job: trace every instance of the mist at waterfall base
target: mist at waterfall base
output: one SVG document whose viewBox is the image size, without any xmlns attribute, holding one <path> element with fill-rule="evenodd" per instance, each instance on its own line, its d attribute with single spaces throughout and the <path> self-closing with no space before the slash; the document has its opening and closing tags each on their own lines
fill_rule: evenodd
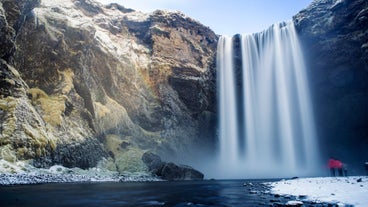
<svg viewBox="0 0 368 207">
<path fill-rule="evenodd" d="M 316 133 L 305 65 L 302 52 L 293 23 L 279 23 L 262 32 L 249 35 L 243 35 L 231 37 L 221 36 L 219 40 L 217 52 L 217 71 L 219 114 L 218 152 L 215 163 L 206 170 L 206 177 L 222 178 L 226 179 L 233 178 L 268 178 L 302 176 L 311 176 L 319 174 L 320 165 Z"/>
</svg>

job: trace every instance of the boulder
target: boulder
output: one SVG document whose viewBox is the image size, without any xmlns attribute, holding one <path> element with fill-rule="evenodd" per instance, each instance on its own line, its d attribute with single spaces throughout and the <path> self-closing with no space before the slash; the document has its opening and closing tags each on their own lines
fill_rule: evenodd
<svg viewBox="0 0 368 207">
<path fill-rule="evenodd" d="M 157 155 L 151 152 L 147 152 L 142 155 L 142 160 L 146 165 L 147 166 L 149 171 L 154 175 L 161 177 L 163 179 L 171 181 L 186 180 L 203 180 L 204 176 L 203 173 L 200 172 L 189 166 L 185 165 L 178 165 L 174 163 L 170 162 L 162 162 L 160 157 Z"/>
<path fill-rule="evenodd" d="M 201 172 L 189 166 L 184 165 L 180 165 L 181 169 L 183 170 L 184 176 L 184 180 L 203 180 L 204 176 L 205 175 Z"/>
<path fill-rule="evenodd" d="M 161 171 L 161 177 L 166 180 L 174 181 L 179 180 L 203 180 L 204 176 L 202 173 L 196 170 L 189 166 L 183 165 L 176 165 L 176 164 L 169 162 L 171 163 L 165 163 Z"/>
<path fill-rule="evenodd" d="M 152 174 L 157 175 L 158 175 L 161 170 L 164 163 L 162 162 L 160 157 L 157 155 L 151 152 L 145 152 L 142 157 L 142 161 L 145 163 L 148 168 L 148 169 Z"/>
</svg>

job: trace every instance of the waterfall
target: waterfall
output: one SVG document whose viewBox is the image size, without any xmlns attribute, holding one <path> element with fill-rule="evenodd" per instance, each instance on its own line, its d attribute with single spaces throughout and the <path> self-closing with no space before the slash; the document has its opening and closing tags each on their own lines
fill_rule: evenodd
<svg viewBox="0 0 368 207">
<path fill-rule="evenodd" d="M 317 172 L 319 152 L 316 139 L 317 139 L 305 65 L 302 52 L 293 23 L 279 23 L 260 33 L 230 37 L 220 36 L 217 52 L 218 88 L 219 100 L 219 137 L 218 162 L 221 167 L 217 171 L 222 178 L 251 178 L 293 176 L 305 176 Z M 238 38 L 238 47 L 234 45 L 234 38 Z M 240 72 L 236 70 L 237 65 L 241 64 Z"/>
</svg>

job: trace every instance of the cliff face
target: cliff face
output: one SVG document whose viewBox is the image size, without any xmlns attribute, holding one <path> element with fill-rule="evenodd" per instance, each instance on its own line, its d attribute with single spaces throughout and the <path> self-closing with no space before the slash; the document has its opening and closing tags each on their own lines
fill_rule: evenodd
<svg viewBox="0 0 368 207">
<path fill-rule="evenodd" d="M 90 168 L 101 161 L 105 168 L 120 171 L 141 171 L 146 169 L 140 158 L 145 151 L 150 150 L 164 156 L 185 155 L 199 146 L 200 151 L 214 149 L 215 138 L 216 104 L 215 63 L 217 36 L 208 28 L 182 14 L 161 11 L 145 14 L 114 4 L 104 6 L 89 0 L 42 1 L 36 0 L 0 0 L 0 158 L 12 162 L 19 160 L 30 160 L 35 166 L 44 167 L 54 164 L 61 164 L 68 167 Z M 368 4 L 365 0 L 315 0 L 310 6 L 296 15 L 294 21 L 307 57 L 312 92 L 314 97 L 317 125 L 324 155 L 335 156 L 349 163 L 360 163 L 368 158 L 368 107 Z"/>
<path fill-rule="evenodd" d="M 62 164 L 68 167 L 92 167 L 105 157 L 104 165 L 110 169 L 121 171 L 141 171 L 145 169 L 140 159 L 144 151 L 151 150 L 163 155 L 187 153 L 195 146 L 214 142 L 207 137 L 213 137 L 215 102 L 214 60 L 217 41 L 217 36 L 209 29 L 182 14 L 159 11 L 149 14 L 145 14 L 128 9 L 116 4 L 106 6 L 87 0 L 70 0 L 66 1 L 42 1 L 39 6 L 32 10 L 39 2 L 25 1 L 28 7 L 7 1 L 2 1 L 1 18 L 1 36 L 10 36 L 1 49 L 1 76 L 1 108 L 2 134 L 0 147 L 4 160 L 7 154 L 14 160 L 34 159 L 33 165 L 44 167 L 54 164 Z M 9 11 L 22 7 L 16 11 L 17 17 Z"/>
<path fill-rule="evenodd" d="M 335 156 L 348 163 L 355 164 L 355 162 L 360 169 L 363 162 L 368 159 L 368 114 L 368 21 L 368 2 L 364 0 L 316 0 L 309 7 L 297 14 L 294 18 L 295 23 L 301 39 L 304 44 L 305 54 L 307 55 L 309 72 L 312 89 L 315 105 L 317 125 L 322 145 L 321 149 L 325 156 Z"/>
</svg>

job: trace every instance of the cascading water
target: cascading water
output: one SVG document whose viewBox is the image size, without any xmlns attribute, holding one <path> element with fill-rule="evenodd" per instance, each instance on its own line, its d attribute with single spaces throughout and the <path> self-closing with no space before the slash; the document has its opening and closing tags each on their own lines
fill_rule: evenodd
<svg viewBox="0 0 368 207">
<path fill-rule="evenodd" d="M 224 178 L 251 178 L 310 175 L 315 172 L 319 163 L 315 128 L 306 72 L 302 53 L 296 32 L 292 23 L 280 23 L 272 26 L 267 30 L 256 34 L 240 36 L 238 51 L 241 57 L 235 55 L 234 38 L 223 36 L 219 38 L 217 60 L 220 122 L 219 127 L 219 161 L 220 167 L 218 176 Z M 235 72 L 235 58 L 241 59 L 241 74 Z"/>
</svg>

